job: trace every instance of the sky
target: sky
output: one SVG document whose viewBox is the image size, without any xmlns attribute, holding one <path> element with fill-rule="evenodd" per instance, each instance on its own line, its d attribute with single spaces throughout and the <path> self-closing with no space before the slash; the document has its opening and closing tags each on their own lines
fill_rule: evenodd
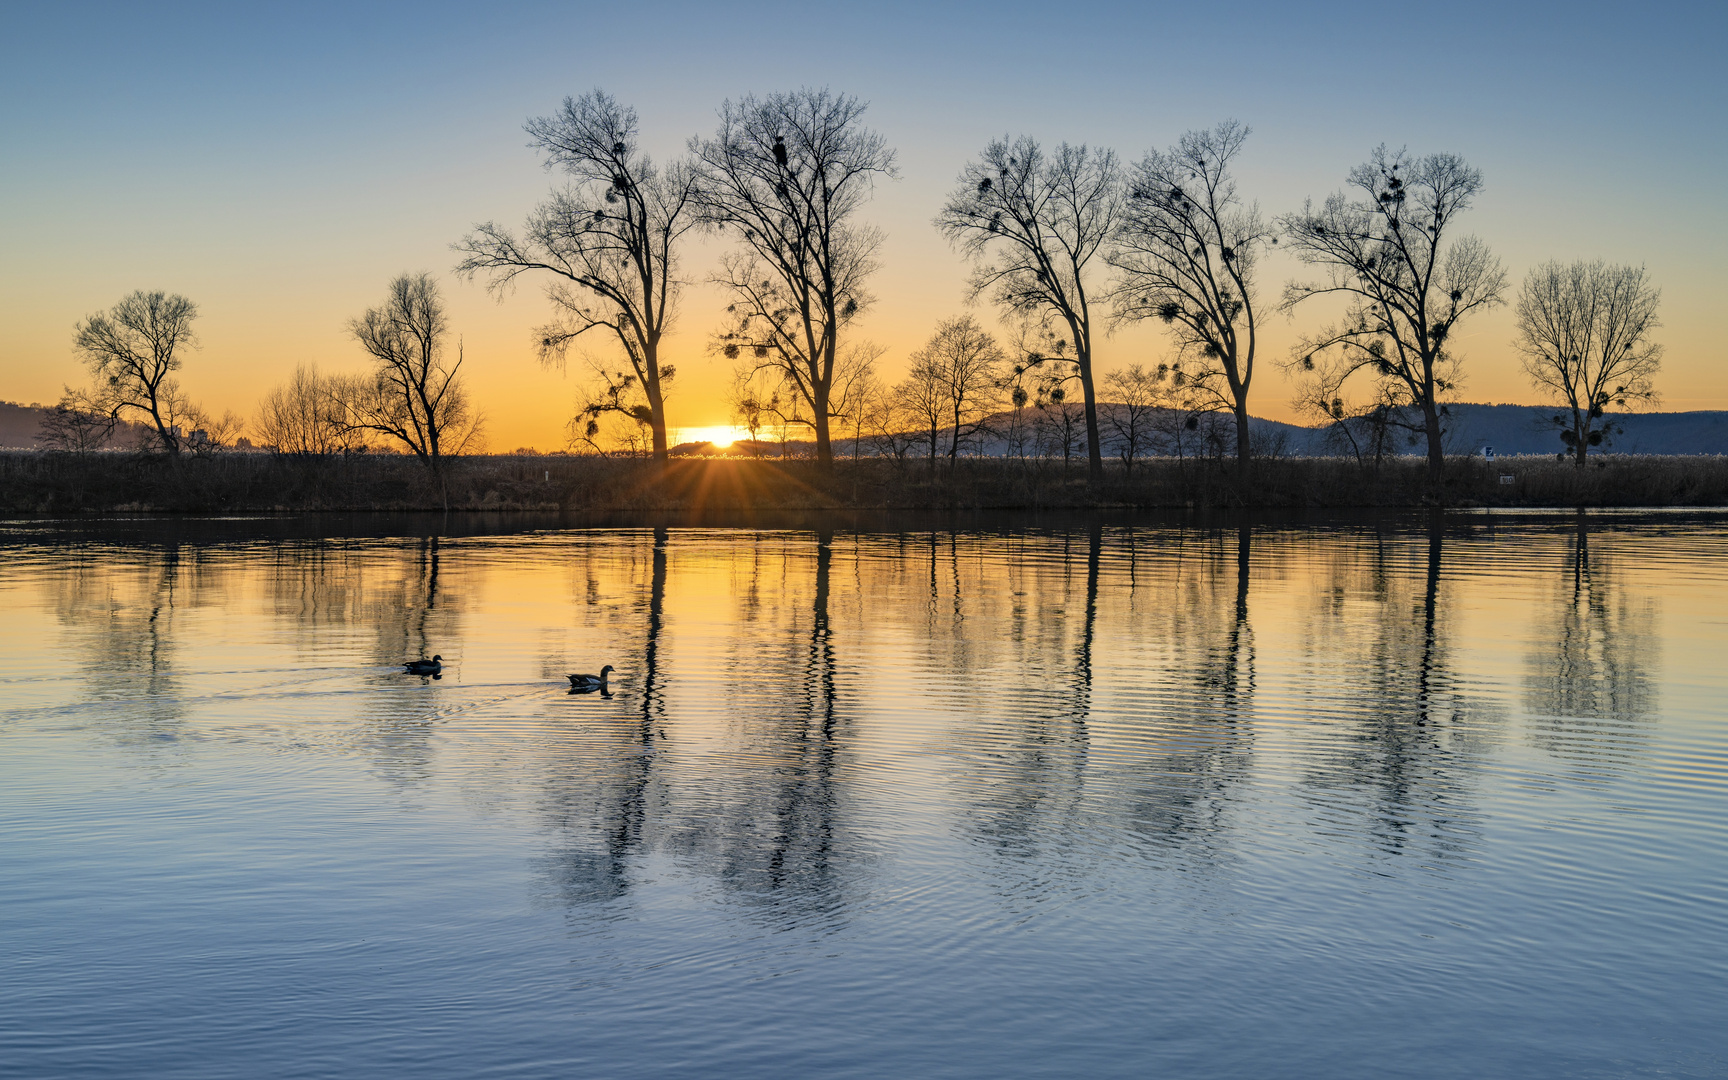
<svg viewBox="0 0 1728 1080">
<path fill-rule="evenodd" d="M 561 448 L 583 365 L 549 371 L 536 362 L 530 333 L 551 311 L 538 285 L 526 282 L 501 301 L 453 274 L 453 244 L 479 221 L 518 224 L 557 182 L 528 146 L 523 123 L 596 86 L 638 109 L 644 148 L 664 162 L 713 129 L 724 99 L 824 85 L 870 103 L 864 120 L 897 150 L 900 176 L 879 183 L 864 218 L 887 232 L 874 305 L 856 332 L 887 347 L 882 373 L 894 379 L 939 320 L 966 312 L 966 267 L 930 222 L 964 164 L 992 138 L 1013 134 L 1114 148 L 1126 161 L 1230 117 L 1254 130 L 1236 168 L 1241 193 L 1272 217 L 1324 198 L 1379 144 L 1458 153 L 1485 173 L 1485 189 L 1460 227 L 1485 239 L 1516 286 L 1540 262 L 1591 258 L 1645 265 L 1662 292 L 1663 408 L 1728 409 L 1722 296 L 1728 293 L 1728 211 L 1725 207 L 1728 6 L 1704 4 L 953 4 L 824 4 L 9 4 L 0 36 L 0 400 L 50 403 L 87 377 L 70 348 L 74 324 L 138 288 L 180 292 L 200 304 L 200 348 L 186 357 L 181 382 L 208 409 L 247 414 L 300 363 L 357 372 L 366 360 L 345 329 L 401 271 L 431 271 L 442 285 L 492 450 Z M 679 327 L 667 350 L 680 371 L 668 408 L 673 427 L 725 425 L 730 363 L 708 351 L 725 299 L 704 280 L 729 242 L 707 237 L 690 247 Z M 1513 349 L 1510 304 L 1461 327 L 1465 401 L 1536 403 Z M 1326 313 L 1268 314 L 1251 412 L 1295 420 L 1279 361 Z M 1097 348 L 1099 370 L 1169 358 L 1171 346 L 1155 326 L 1119 329 Z M 1258 288 L 1266 310 L 1301 266 L 1268 258 Z M 987 302 L 970 310 L 994 326 Z"/>
</svg>

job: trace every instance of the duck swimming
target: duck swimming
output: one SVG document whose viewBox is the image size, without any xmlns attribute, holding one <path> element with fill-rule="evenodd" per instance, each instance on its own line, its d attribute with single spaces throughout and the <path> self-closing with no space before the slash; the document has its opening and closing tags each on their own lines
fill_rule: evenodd
<svg viewBox="0 0 1728 1080">
<path fill-rule="evenodd" d="M 409 661 L 404 664 L 405 669 L 408 673 L 422 675 L 438 675 L 441 671 L 441 656 L 436 655 L 429 660 L 422 659 Z"/>
<path fill-rule="evenodd" d="M 599 675 L 587 674 L 569 674 L 567 677 L 574 689 L 598 689 L 602 691 L 607 690 L 607 682 L 609 674 L 616 669 L 611 665 L 604 665 Z"/>
</svg>

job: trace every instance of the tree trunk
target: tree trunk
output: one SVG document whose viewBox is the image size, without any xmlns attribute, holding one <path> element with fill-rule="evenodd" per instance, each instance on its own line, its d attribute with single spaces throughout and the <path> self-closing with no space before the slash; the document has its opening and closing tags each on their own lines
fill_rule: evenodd
<svg viewBox="0 0 1728 1080">
<path fill-rule="evenodd" d="M 814 414 L 813 421 L 813 429 L 816 447 L 816 455 L 819 466 L 825 470 L 831 469 L 833 461 L 828 411 L 829 399 L 825 389 L 819 389 L 812 404 Z"/>
<path fill-rule="evenodd" d="M 1428 450 L 1428 470 L 1430 483 L 1439 484 L 1443 479 L 1445 465 L 1439 414 L 1435 405 L 1431 399 L 1423 402 L 1423 409 Z"/>
<path fill-rule="evenodd" d="M 1080 365 L 1083 392 L 1088 454 L 1088 485 L 1096 488 L 1102 486 L 1104 475 L 1101 440 L 1090 360 L 1089 354 Z"/>
<path fill-rule="evenodd" d="M 170 458 L 177 458 L 180 452 L 179 441 L 171 433 L 162 418 L 154 398 L 152 396 L 150 412 L 160 438 Z"/>
<path fill-rule="evenodd" d="M 663 399 L 656 381 L 647 386 L 653 447 L 653 460 L 663 467 L 668 463 L 669 457 L 668 436 Z"/>
<path fill-rule="evenodd" d="M 1246 396 L 1245 392 L 1237 396 L 1235 407 L 1235 415 L 1237 439 L 1237 456 L 1240 475 L 1246 476 L 1249 468 L 1251 455 Z"/>
</svg>

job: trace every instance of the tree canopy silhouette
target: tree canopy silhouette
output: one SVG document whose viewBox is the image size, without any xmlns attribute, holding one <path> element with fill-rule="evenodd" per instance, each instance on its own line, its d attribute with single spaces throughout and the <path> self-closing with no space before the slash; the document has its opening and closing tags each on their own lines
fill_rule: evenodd
<svg viewBox="0 0 1728 1080">
<path fill-rule="evenodd" d="M 1551 417 L 1564 445 L 1580 467 L 1585 464 L 1589 447 L 1603 444 L 1616 428 L 1604 412 L 1611 406 L 1625 409 L 1653 403 L 1657 397 L 1652 378 L 1659 369 L 1663 348 L 1649 337 L 1660 324 L 1655 316 L 1661 293 L 1649 281 L 1645 268 L 1607 264 L 1600 260 L 1563 265 L 1553 261 L 1533 269 L 1526 278 L 1516 304 L 1518 335 L 1516 345 L 1532 383 L 1551 401 L 1566 410 Z"/>
<path fill-rule="evenodd" d="M 1243 206 L 1230 167 L 1250 132 L 1247 127 L 1231 119 L 1208 131 L 1190 131 L 1166 151 L 1153 150 L 1129 170 L 1122 218 L 1108 259 L 1119 274 L 1113 296 L 1118 321 L 1126 322 L 1157 318 L 1168 326 L 1182 359 L 1191 362 L 1185 378 L 1190 397 L 1208 397 L 1235 416 L 1238 462 L 1246 469 L 1250 458 L 1248 399 L 1254 373 L 1258 332 L 1254 272 L 1260 248 L 1278 242 L 1254 206 Z"/>
<path fill-rule="evenodd" d="M 77 324 L 73 345 L 90 370 L 96 386 L 89 400 L 92 406 L 118 421 L 126 411 L 145 413 L 162 448 L 172 456 L 179 456 L 185 435 L 180 426 L 192 409 L 173 374 L 181 367 L 183 350 L 197 346 L 192 324 L 199 314 L 194 302 L 178 294 L 136 291 L 125 297 L 108 311 L 94 314 Z"/>
<path fill-rule="evenodd" d="M 1083 391 L 1089 478 L 1094 485 L 1102 481 L 1103 467 L 1093 365 L 1094 336 L 1087 274 L 1091 263 L 1114 235 L 1121 206 L 1121 171 L 1114 152 L 1061 143 L 1047 154 L 1036 139 L 1023 136 L 1016 140 L 995 140 L 962 169 L 959 180 L 936 219 L 937 226 L 974 264 L 969 293 L 974 299 L 987 294 L 1007 312 L 1048 332 L 1059 326 L 1061 344 L 1072 347 L 1074 356 L 1029 354 L 1024 363 L 1035 366 L 1048 362 L 1072 363 Z"/>
<path fill-rule="evenodd" d="M 547 294 L 558 313 L 554 321 L 533 331 L 542 363 L 564 364 L 568 349 L 592 330 L 613 339 L 629 360 L 631 385 L 639 387 L 643 400 L 619 408 L 651 429 L 653 455 L 663 463 L 667 460 L 666 385 L 676 372 L 662 357 L 663 340 L 674 320 L 681 283 L 677 277 L 679 243 L 698 222 L 693 201 L 694 175 L 687 162 L 677 161 L 662 171 L 640 148 L 638 114 L 598 88 L 578 98 L 566 98 L 558 114 L 530 120 L 525 127 L 550 168 L 559 168 L 571 178 L 570 186 L 555 192 L 530 214 L 522 238 L 490 221 L 478 226 L 455 247 L 464 256 L 455 269 L 466 277 L 487 273 L 489 289 L 499 296 L 523 273 L 549 275 Z M 589 394 L 586 410 L 619 398 L 608 390 Z"/>
<path fill-rule="evenodd" d="M 1347 176 L 1348 191 L 1332 194 L 1318 211 L 1309 204 L 1301 211 L 1280 220 L 1300 259 L 1326 273 L 1320 281 L 1290 283 L 1284 293 L 1283 308 L 1287 311 L 1317 296 L 1342 295 L 1349 303 L 1341 320 L 1298 342 L 1289 366 L 1313 374 L 1322 388 L 1304 399 L 1329 402 L 1336 416 L 1344 412 L 1340 388 L 1357 372 L 1369 372 L 1391 396 L 1394 407 L 1418 410 L 1426 438 L 1430 480 L 1438 481 L 1444 473 L 1442 399 L 1459 384 L 1459 358 L 1452 344 L 1458 323 L 1476 311 L 1502 303 L 1506 275 L 1484 243 L 1472 236 L 1452 239 L 1456 218 L 1468 209 L 1482 186 L 1482 174 L 1455 154 L 1441 153 L 1418 158 L 1382 146 Z"/>
<path fill-rule="evenodd" d="M 842 332 L 872 303 L 864 284 L 876 268 L 882 232 L 857 220 L 877 178 L 896 176 L 895 155 L 882 136 L 862 126 L 863 102 L 825 89 L 806 89 L 724 102 L 715 136 L 691 140 L 697 200 L 704 222 L 740 242 L 742 250 L 726 255 L 714 280 L 731 294 L 727 326 L 716 337 L 715 348 L 728 358 L 740 361 L 739 383 L 772 380 L 784 399 L 802 404 L 781 411 L 813 432 L 818 461 L 831 465 L 830 420 L 839 414 L 833 399 Z"/>
<path fill-rule="evenodd" d="M 454 362 L 447 353 L 448 319 L 437 285 L 428 273 L 402 274 L 390 282 L 385 302 L 349 322 L 349 331 L 375 363 L 371 374 L 344 381 L 335 392 L 344 428 L 383 435 L 415 455 L 429 470 L 442 489 L 447 489 L 444 458 L 467 451 L 478 439 L 481 419 L 470 406 L 461 376 L 463 357 L 460 342 Z"/>
</svg>

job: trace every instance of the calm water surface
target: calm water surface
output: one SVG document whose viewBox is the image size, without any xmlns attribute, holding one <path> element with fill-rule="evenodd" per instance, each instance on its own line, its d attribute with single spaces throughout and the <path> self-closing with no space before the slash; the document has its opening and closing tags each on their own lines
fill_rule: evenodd
<svg viewBox="0 0 1728 1080">
<path fill-rule="evenodd" d="M 1728 517 L 1481 515 L 1297 525 L 1100 524 L 990 529 L 550 529 L 483 535 L 270 536 L 268 525 L 149 525 L 71 536 L 52 523 L 0 524 L 0 1075 L 27 1077 L 601 1076 L 1236 1077 L 1725 1076 L 1728 1062 Z M 564 672 L 619 668 L 611 696 L 567 694 Z M 400 673 L 402 659 L 438 652 L 448 665 L 437 681 Z"/>
</svg>

